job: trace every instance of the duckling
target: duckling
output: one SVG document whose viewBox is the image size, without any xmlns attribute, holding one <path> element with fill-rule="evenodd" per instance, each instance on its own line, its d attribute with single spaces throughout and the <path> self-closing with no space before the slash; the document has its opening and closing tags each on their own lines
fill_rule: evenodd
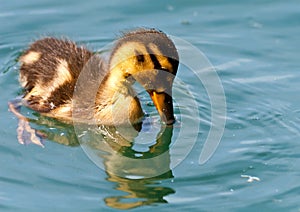
<svg viewBox="0 0 300 212">
<path fill-rule="evenodd" d="M 21 56 L 19 60 L 21 65 L 19 79 L 21 85 L 24 89 L 24 95 L 22 98 L 22 104 L 46 116 L 52 117 L 65 122 L 72 122 L 73 103 L 73 94 L 76 87 L 76 83 L 82 70 L 90 63 L 93 74 L 98 75 L 101 82 L 97 89 L 93 107 L 93 116 L 98 124 L 108 125 L 134 124 L 142 121 L 144 114 L 140 102 L 136 95 L 132 86 L 135 81 L 141 84 L 149 94 L 163 122 L 167 124 L 173 124 L 175 120 L 174 116 L 172 98 L 172 84 L 177 72 L 179 62 L 179 58 L 177 50 L 174 44 L 166 34 L 156 29 L 137 29 L 123 34 L 116 42 L 107 61 L 83 46 L 78 46 L 71 40 L 48 37 L 35 41 Z M 89 93 L 90 86 L 83 87 L 84 93 Z M 93 84 L 95 79 L 86 79 L 89 85 Z"/>
</svg>

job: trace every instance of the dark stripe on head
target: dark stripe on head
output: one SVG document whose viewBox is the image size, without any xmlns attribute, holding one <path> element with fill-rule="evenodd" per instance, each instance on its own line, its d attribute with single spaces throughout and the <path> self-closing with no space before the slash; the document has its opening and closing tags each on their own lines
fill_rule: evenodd
<svg viewBox="0 0 300 212">
<path fill-rule="evenodd" d="M 147 46 L 146 47 L 146 48 L 150 56 L 151 60 L 152 61 L 154 65 L 154 69 L 161 69 L 162 67 L 160 63 L 159 62 L 159 61 L 156 56 L 151 49 Z"/>
<path fill-rule="evenodd" d="M 179 63 L 178 59 L 169 57 L 167 57 L 168 62 L 172 65 L 172 70 L 174 71 L 170 72 L 175 75 L 176 75 L 178 69 Z"/>
</svg>

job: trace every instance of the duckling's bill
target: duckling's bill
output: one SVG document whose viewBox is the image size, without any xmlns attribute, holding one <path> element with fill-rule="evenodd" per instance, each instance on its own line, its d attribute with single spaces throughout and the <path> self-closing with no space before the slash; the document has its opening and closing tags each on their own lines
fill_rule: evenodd
<svg viewBox="0 0 300 212">
<path fill-rule="evenodd" d="M 158 111 L 162 121 L 169 125 L 173 124 L 175 121 L 175 119 L 173 109 L 172 97 L 168 94 L 163 92 L 161 93 L 151 90 L 152 91 L 148 91 L 153 102 L 157 110 Z"/>
</svg>

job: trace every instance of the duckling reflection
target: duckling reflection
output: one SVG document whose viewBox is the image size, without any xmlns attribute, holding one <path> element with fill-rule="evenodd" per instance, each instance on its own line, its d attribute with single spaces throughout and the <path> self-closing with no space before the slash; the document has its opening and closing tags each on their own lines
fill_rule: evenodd
<svg viewBox="0 0 300 212">
<path fill-rule="evenodd" d="M 169 203 L 163 198 L 166 196 L 176 192 L 171 188 L 160 186 L 155 183 L 155 182 L 173 177 L 172 172 L 170 171 L 154 178 L 146 179 L 141 179 L 135 180 L 118 177 L 119 176 L 109 174 L 108 180 L 112 182 L 116 182 L 117 184 L 116 189 L 122 191 L 127 192 L 127 195 L 119 196 L 113 196 L 105 198 L 104 200 L 107 206 L 118 209 L 129 209 L 139 207 L 144 205 L 148 205 L 160 203 Z"/>
<path fill-rule="evenodd" d="M 171 140 L 173 127 L 169 126 L 165 127 L 162 127 L 160 131 L 157 135 L 156 141 L 146 144 L 139 144 L 138 139 L 143 136 L 134 135 L 136 131 L 132 128 L 122 128 L 108 127 L 102 128 L 100 132 L 103 136 L 103 139 L 96 133 L 90 131 L 83 136 L 80 136 L 80 142 L 83 148 L 94 162 L 98 165 L 100 163 L 98 157 L 102 159 L 105 166 L 105 170 L 111 174 L 125 178 L 130 178 L 134 179 L 147 178 L 158 176 L 169 171 L 170 157 L 168 150 Z M 126 131 L 126 134 L 122 133 Z"/>
<path fill-rule="evenodd" d="M 126 209 L 135 208 L 140 206 L 168 202 L 163 198 L 176 192 L 172 188 L 161 186 L 158 181 L 174 178 L 170 167 L 170 162 L 169 147 L 172 140 L 173 130 L 173 126 L 162 126 L 153 142 L 153 145 L 149 146 L 148 151 L 138 151 L 134 149 L 135 142 L 134 141 L 139 135 L 143 133 L 143 129 L 148 127 L 143 124 L 136 125 L 135 128 L 120 128 L 105 126 L 100 126 L 96 132 L 91 130 L 86 134 L 88 138 L 88 142 L 79 140 L 85 137 L 77 137 L 73 125 L 69 125 L 58 121 L 52 118 L 46 117 L 39 114 L 33 114 L 37 117 L 30 119 L 30 122 L 37 132 L 48 140 L 53 141 L 60 144 L 74 147 L 79 146 L 81 142 L 83 146 L 88 145 L 89 150 L 98 153 L 96 155 L 103 164 L 102 164 L 107 174 L 107 180 L 116 184 L 115 189 L 127 193 L 123 195 L 113 196 L 107 196 L 104 200 L 108 207 L 120 209 Z M 157 156 L 161 156 L 161 158 L 155 159 Z M 152 159 L 148 161 L 142 159 Z"/>
<path fill-rule="evenodd" d="M 129 146 L 123 146 L 114 142 L 106 143 L 114 150 L 105 153 L 100 156 L 105 160 L 103 162 L 108 176 L 107 180 L 113 182 L 117 183 L 115 189 L 128 193 L 127 194 L 118 196 L 110 196 L 104 199 L 105 203 L 112 208 L 123 209 L 129 209 L 145 205 L 149 205 L 159 203 L 167 203 L 164 197 L 176 192 L 171 188 L 161 186 L 156 182 L 165 179 L 173 178 L 172 172 L 170 169 L 170 163 L 169 146 L 171 143 L 173 129 L 172 125 L 167 127 L 163 127 L 157 135 L 155 144 L 149 147 L 148 151 L 142 152 L 133 149 L 134 143 L 131 142 Z"/>
</svg>

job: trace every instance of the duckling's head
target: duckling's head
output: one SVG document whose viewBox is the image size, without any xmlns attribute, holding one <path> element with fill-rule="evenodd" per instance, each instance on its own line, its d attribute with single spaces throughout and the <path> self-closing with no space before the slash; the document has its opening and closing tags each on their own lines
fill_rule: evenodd
<svg viewBox="0 0 300 212">
<path fill-rule="evenodd" d="M 158 111 L 163 122 L 167 124 L 173 124 L 175 120 L 173 111 L 172 92 L 172 86 L 174 78 L 177 72 L 179 62 L 179 58 L 177 50 L 173 42 L 163 33 L 154 29 L 138 29 L 138 30 L 127 33 L 118 40 L 112 52 L 109 63 L 109 68 L 111 72 L 111 76 L 114 76 L 120 82 L 131 84 L 136 80 L 138 82 L 143 86 L 150 95 L 155 106 Z"/>
</svg>

